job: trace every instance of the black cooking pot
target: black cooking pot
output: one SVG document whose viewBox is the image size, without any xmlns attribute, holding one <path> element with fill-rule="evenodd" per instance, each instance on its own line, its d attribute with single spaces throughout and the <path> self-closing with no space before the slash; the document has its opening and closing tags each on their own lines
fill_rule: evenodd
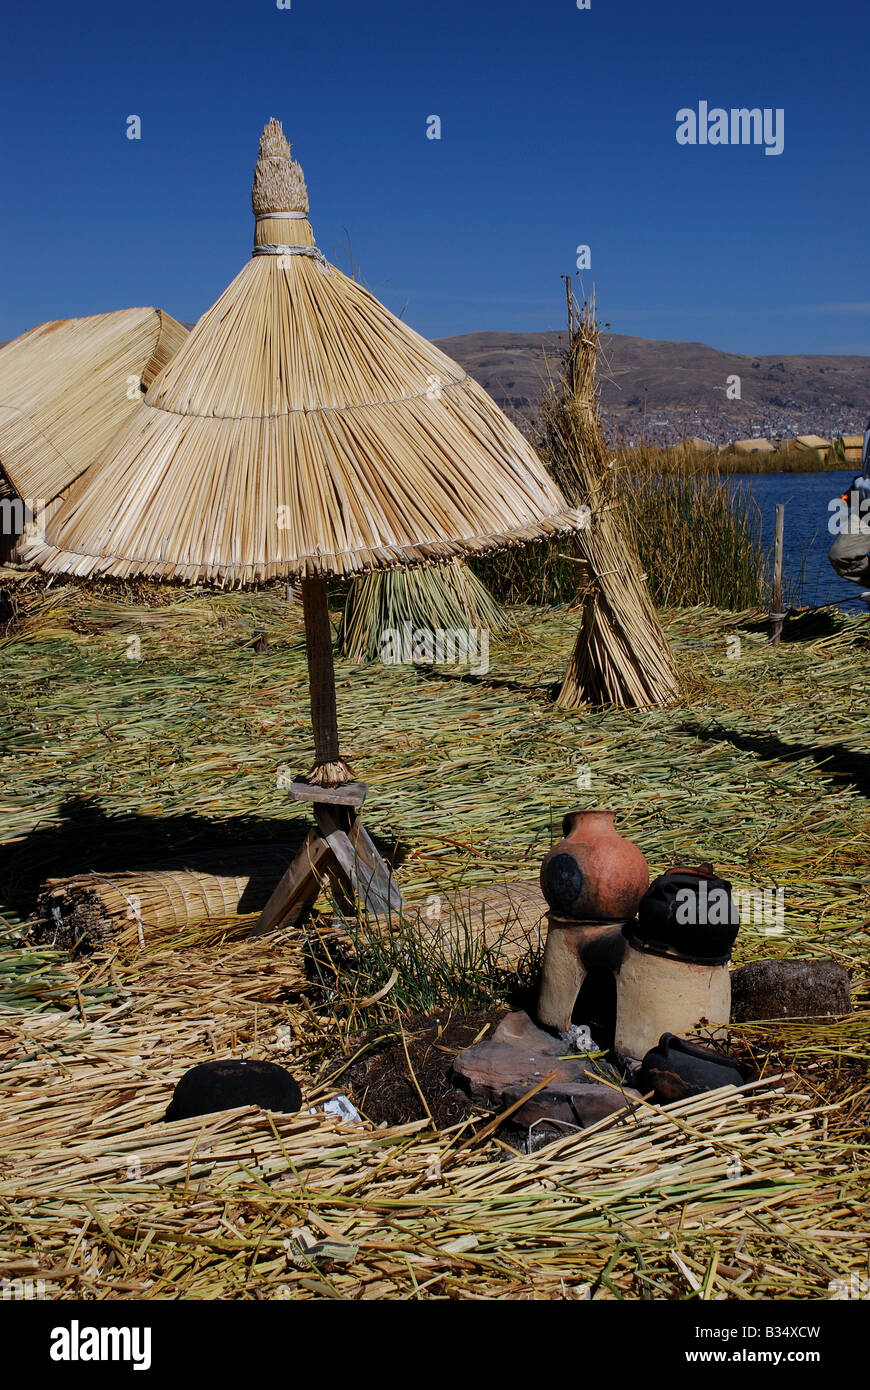
<svg viewBox="0 0 870 1390">
<path fill-rule="evenodd" d="M 661 1037 L 658 1044 L 645 1055 L 636 1082 L 643 1093 L 653 1090 L 655 1101 L 664 1104 L 728 1085 L 742 1086 L 747 1078 L 743 1069 L 733 1059 L 665 1032 Z"/>
<path fill-rule="evenodd" d="M 726 963 L 739 930 L 739 919 L 732 893 L 731 883 L 717 876 L 709 862 L 692 868 L 679 867 L 668 870 L 653 881 L 640 902 L 636 922 L 627 923 L 623 931 L 641 948 L 662 952 L 676 952 L 686 959 L 706 964 Z"/>
</svg>

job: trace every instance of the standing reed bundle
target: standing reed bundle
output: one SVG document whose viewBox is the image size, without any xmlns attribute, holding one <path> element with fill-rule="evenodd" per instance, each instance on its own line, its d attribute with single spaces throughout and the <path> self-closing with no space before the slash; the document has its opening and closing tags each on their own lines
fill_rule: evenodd
<svg viewBox="0 0 870 1390">
<path fill-rule="evenodd" d="M 589 704 L 642 708 L 669 706 L 679 697 L 678 677 L 637 556 L 625 526 L 619 520 L 612 472 L 601 432 L 596 375 L 599 335 L 593 298 L 580 313 L 567 278 L 569 332 L 562 373 L 543 398 L 539 428 L 544 456 L 562 493 L 579 508 L 587 508 L 588 526 L 575 539 L 578 553 L 586 563 L 590 575 L 582 593 L 582 623 L 558 701 L 559 708 L 574 709 Z"/>
<path fill-rule="evenodd" d="M 471 629 L 505 631 L 509 626 L 507 618 L 482 581 L 463 562 L 453 561 L 445 565 L 372 573 L 352 586 L 348 595 L 339 632 L 339 648 L 344 656 L 355 662 L 371 661 L 383 656 L 384 634 L 403 633 L 407 624 L 410 630 L 465 632 Z"/>
</svg>

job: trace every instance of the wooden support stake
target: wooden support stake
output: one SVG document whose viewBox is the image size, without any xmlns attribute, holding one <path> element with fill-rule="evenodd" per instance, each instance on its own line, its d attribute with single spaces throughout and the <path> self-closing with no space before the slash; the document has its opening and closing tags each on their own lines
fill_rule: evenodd
<svg viewBox="0 0 870 1390">
<path fill-rule="evenodd" d="M 294 925 L 306 909 L 314 903 L 319 891 L 321 874 L 325 872 L 330 855 L 328 846 L 317 832 L 312 830 L 308 834 L 300 849 L 279 882 L 248 935 L 248 939 L 255 938 L 275 929 Z"/>
<path fill-rule="evenodd" d="M 365 828 L 358 816 L 353 823 L 349 837 L 359 858 L 374 870 L 372 881 L 378 894 L 387 901 L 393 914 L 401 914 L 404 910 L 404 904 L 401 893 L 389 865 L 383 858 Z"/>
<path fill-rule="evenodd" d="M 331 626 L 329 621 L 326 584 L 325 579 L 319 575 L 302 580 L 302 589 L 310 688 L 311 710 L 316 760 L 317 764 L 338 762 L 340 756 L 336 706 L 336 698 Z"/>
<path fill-rule="evenodd" d="M 341 757 L 339 750 L 332 630 L 329 619 L 326 582 L 322 575 L 314 575 L 303 580 L 301 584 L 305 625 L 312 721 L 315 749 L 315 763 L 308 777 L 309 781 L 320 786 L 335 787 L 354 780 L 353 770 Z"/>
<path fill-rule="evenodd" d="M 275 929 L 293 926 L 316 899 L 322 877 L 328 873 L 336 890 L 347 896 L 351 911 L 362 910 L 372 917 L 393 917 L 402 913 L 404 904 L 390 867 L 381 855 L 359 819 L 358 808 L 365 798 L 365 784 L 349 783 L 335 791 L 294 782 L 294 799 L 312 800 L 317 829 L 309 832 L 299 852 L 281 879 L 248 936 L 253 939 Z"/>
<path fill-rule="evenodd" d="M 319 830 L 334 855 L 345 881 L 350 884 L 355 900 L 366 913 L 373 916 L 389 914 L 390 910 L 400 910 L 401 898 L 395 904 L 392 892 L 392 877 L 388 867 L 352 812 L 315 803 L 314 811 Z"/>
<path fill-rule="evenodd" d="M 784 534 L 784 504 L 776 504 L 773 581 L 771 624 L 771 645 L 780 645 L 784 616 L 782 609 L 783 540 Z"/>
</svg>

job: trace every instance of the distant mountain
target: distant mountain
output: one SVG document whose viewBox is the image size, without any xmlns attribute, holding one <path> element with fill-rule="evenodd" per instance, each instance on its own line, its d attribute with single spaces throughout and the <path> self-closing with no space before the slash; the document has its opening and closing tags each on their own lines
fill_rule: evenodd
<svg viewBox="0 0 870 1390">
<path fill-rule="evenodd" d="M 646 421 L 646 438 L 667 442 L 685 435 L 698 435 L 720 442 L 753 434 L 846 433 L 862 432 L 870 411 L 870 357 L 829 355 L 753 356 L 722 352 L 703 343 L 654 340 L 603 333 L 600 369 L 602 410 L 607 423 L 627 438 L 638 437 Z M 556 373 L 564 335 L 556 332 L 534 334 L 482 332 L 437 340 L 437 345 L 470 373 L 506 411 L 528 421 L 534 410 L 549 372 Z M 739 377 L 740 399 L 729 399 L 725 392 L 730 378 Z M 730 382 L 732 396 L 738 383 Z"/>
<path fill-rule="evenodd" d="M 692 434 L 720 443 L 746 436 L 861 433 L 870 414 L 870 357 L 853 355 L 786 355 L 754 356 L 723 352 L 702 343 L 657 340 L 603 333 L 600 369 L 602 414 L 609 431 L 632 443 L 643 436 L 653 442 L 668 443 Z M 436 345 L 459 363 L 519 424 L 528 424 L 538 404 L 548 373 L 557 374 L 564 334 L 557 331 L 533 334 L 484 331 L 436 340 Z M 729 398 L 726 393 L 730 378 L 739 377 L 740 398 Z"/>
</svg>

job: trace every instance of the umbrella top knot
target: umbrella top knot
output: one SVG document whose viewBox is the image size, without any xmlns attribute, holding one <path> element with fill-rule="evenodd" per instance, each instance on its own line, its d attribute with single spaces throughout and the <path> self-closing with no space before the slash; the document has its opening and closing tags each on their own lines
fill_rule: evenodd
<svg viewBox="0 0 870 1390">
<path fill-rule="evenodd" d="M 262 217 L 270 213 L 289 212 L 308 214 L 308 196 L 302 169 L 292 158 L 290 146 L 284 135 L 280 122 L 272 117 L 266 125 L 260 138 L 258 159 L 255 169 L 252 190 L 252 205 L 255 215 Z"/>
</svg>

